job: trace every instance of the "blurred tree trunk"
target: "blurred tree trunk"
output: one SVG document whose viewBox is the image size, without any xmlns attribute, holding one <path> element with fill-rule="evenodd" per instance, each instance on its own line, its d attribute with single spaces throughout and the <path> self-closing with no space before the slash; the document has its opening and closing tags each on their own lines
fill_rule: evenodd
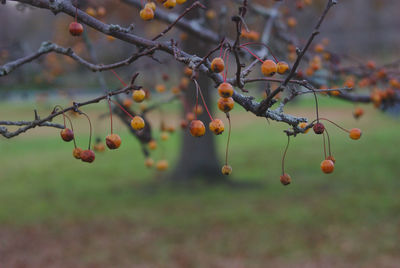
<svg viewBox="0 0 400 268">
<path fill-rule="evenodd" d="M 221 174 L 221 166 L 216 153 L 214 134 L 209 131 L 208 126 L 210 120 L 204 108 L 203 114 L 199 115 L 198 119 L 204 122 L 206 128 L 206 132 L 205 136 L 198 138 L 193 137 L 187 128 L 183 133 L 181 150 L 178 162 L 174 170 L 171 175 L 171 180 L 176 181 L 185 182 L 202 181 L 214 183 L 226 181 L 226 177 Z M 183 50 L 199 55 L 206 55 L 211 48 L 210 44 L 201 43 L 193 36 L 189 36 L 183 45 Z M 211 83 L 211 80 L 199 75 L 198 81 L 211 114 L 213 109 L 212 98 L 216 95 L 216 91 Z M 185 96 L 185 100 L 190 108 L 195 107 L 196 97 L 196 89 L 192 80 Z M 194 17 L 199 15 L 194 13 L 189 13 L 189 17 Z M 199 96 L 199 104 L 203 105 Z"/>
</svg>

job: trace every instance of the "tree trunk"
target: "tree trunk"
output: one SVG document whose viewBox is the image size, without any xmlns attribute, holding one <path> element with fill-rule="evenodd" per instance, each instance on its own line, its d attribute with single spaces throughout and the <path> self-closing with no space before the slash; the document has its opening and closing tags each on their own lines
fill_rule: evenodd
<svg viewBox="0 0 400 268">
<path fill-rule="evenodd" d="M 178 181 L 187 181 L 200 180 L 208 182 L 218 182 L 226 180 L 221 173 L 221 167 L 216 152 L 216 150 L 214 134 L 208 130 L 208 125 L 210 121 L 204 108 L 204 113 L 198 116 L 199 120 L 203 121 L 206 127 L 206 134 L 202 137 L 193 137 L 187 128 L 182 134 L 182 145 L 179 159 L 174 171 L 171 176 L 171 180 Z M 215 92 L 215 90 L 210 89 L 209 79 L 203 79 L 200 77 L 198 81 L 202 90 L 202 92 L 210 110 L 212 96 Z M 185 98 L 190 107 L 194 107 L 196 95 L 194 85 L 191 85 L 189 88 Z"/>
<path fill-rule="evenodd" d="M 180 156 L 177 165 L 171 175 L 171 180 L 185 182 L 202 181 L 214 183 L 224 181 L 226 181 L 226 177 L 221 174 L 221 166 L 216 153 L 214 134 L 209 131 L 208 126 L 210 120 L 204 108 L 204 112 L 197 118 L 204 123 L 206 130 L 206 134 L 202 137 L 193 137 L 187 128 L 183 133 Z M 212 99 L 217 93 L 209 79 L 200 75 L 197 80 L 199 84 L 211 114 L 213 109 Z M 197 39 L 193 36 L 189 36 L 183 45 L 183 50 L 192 52 L 198 55 L 206 55 L 210 49 L 210 45 L 204 43 L 199 44 Z M 192 108 L 195 106 L 196 98 L 196 88 L 192 81 L 184 97 L 189 107 Z M 200 97 L 198 102 L 204 107 Z"/>
</svg>

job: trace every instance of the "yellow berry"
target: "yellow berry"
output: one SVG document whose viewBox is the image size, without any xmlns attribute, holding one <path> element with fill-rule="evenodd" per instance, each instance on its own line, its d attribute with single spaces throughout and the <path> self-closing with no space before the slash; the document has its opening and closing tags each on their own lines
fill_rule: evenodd
<svg viewBox="0 0 400 268">
<path fill-rule="evenodd" d="M 144 128 L 145 127 L 145 123 L 142 117 L 138 116 L 134 116 L 132 120 L 131 121 L 131 127 L 135 130 L 140 130 Z"/>
</svg>

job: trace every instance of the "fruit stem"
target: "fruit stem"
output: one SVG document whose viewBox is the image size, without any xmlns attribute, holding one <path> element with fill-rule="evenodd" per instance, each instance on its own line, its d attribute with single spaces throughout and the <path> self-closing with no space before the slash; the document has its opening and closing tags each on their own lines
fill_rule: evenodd
<svg viewBox="0 0 400 268">
<path fill-rule="evenodd" d="M 111 134 L 113 134 L 113 122 L 112 111 L 110 98 L 107 99 L 108 103 L 110 115 L 111 130 Z"/>
<path fill-rule="evenodd" d="M 350 133 L 350 131 L 342 127 L 336 123 L 326 118 L 320 118 L 321 120 L 325 120 L 329 122 L 342 130 L 348 133 Z"/>
<path fill-rule="evenodd" d="M 126 88 L 127 85 L 120 77 L 113 69 L 110 69 L 110 70 L 117 78 Z"/>
<path fill-rule="evenodd" d="M 228 165 L 228 154 L 230 141 L 231 131 L 231 124 L 230 115 L 228 111 L 226 114 L 226 116 L 228 120 L 229 129 L 228 130 L 228 136 L 226 148 L 225 163 L 225 165 Z"/>
<path fill-rule="evenodd" d="M 61 109 L 63 117 L 64 123 L 64 128 L 66 128 L 66 118 L 68 119 L 71 127 L 71 130 L 74 132 L 72 121 L 69 116 L 65 115 L 64 110 L 61 105 L 57 105 L 54 108 L 54 110 L 55 112 L 57 108 Z M 75 149 L 76 147 L 75 134 L 73 138 L 74 145 Z"/>
<path fill-rule="evenodd" d="M 57 109 L 58 107 L 62 112 L 64 124 L 64 128 L 66 128 L 66 124 L 65 115 L 63 107 L 59 106 L 61 105 L 57 105 L 55 106 L 53 111 L 55 112 Z"/>
<path fill-rule="evenodd" d="M 133 119 L 134 117 L 127 111 L 117 102 L 111 99 L 110 98 L 111 102 L 112 102 L 116 105 L 123 111 L 131 118 Z"/>
<path fill-rule="evenodd" d="M 249 49 L 246 47 L 240 46 L 240 48 L 243 48 L 248 51 L 248 52 L 262 63 L 265 62 L 260 58 L 254 53 Z"/>
<path fill-rule="evenodd" d="M 324 155 L 324 159 L 327 159 L 326 148 L 325 134 L 325 130 L 323 133 L 323 141 Z"/>
<path fill-rule="evenodd" d="M 198 104 L 199 89 L 196 85 L 196 97 L 195 110 L 194 112 L 195 116 L 195 120 L 197 120 Z"/>
<path fill-rule="evenodd" d="M 209 111 L 206 103 L 204 98 L 200 87 L 197 81 L 198 80 L 193 79 L 195 80 L 193 80 L 196 85 L 196 87 L 199 92 L 204 105 L 207 112 L 211 120 L 212 122 L 213 120 L 213 119 Z"/>
<path fill-rule="evenodd" d="M 75 9 L 76 7 L 75 12 L 75 22 L 77 22 L 77 14 L 78 4 L 78 0 L 76 0 L 75 3 Z"/>
<path fill-rule="evenodd" d="M 67 118 L 70 123 L 71 129 L 73 133 L 74 131 L 74 127 L 73 129 L 72 121 L 69 116 L 68 116 L 63 113 L 64 119 L 65 121 L 65 117 Z M 76 148 L 77 146 L 76 145 L 75 134 L 73 137 L 74 147 Z"/>
<path fill-rule="evenodd" d="M 81 112 L 88 120 L 90 128 L 89 144 L 88 147 L 89 151 L 91 149 L 91 145 L 92 133 L 92 125 L 91 121 L 89 117 L 86 113 L 82 112 Z"/>
<path fill-rule="evenodd" d="M 312 89 L 313 93 L 315 99 L 316 111 L 317 122 L 319 123 L 319 114 L 318 99 L 316 94 L 317 93 L 313 90 Z"/>
<path fill-rule="evenodd" d="M 250 45 L 259 45 L 263 46 L 267 48 L 269 52 L 272 56 L 274 58 L 275 62 L 278 62 L 278 60 L 272 52 L 272 51 L 269 46 L 263 43 L 257 42 L 249 42 L 242 44 L 240 47 L 244 48 L 245 46 Z"/>
<path fill-rule="evenodd" d="M 330 134 L 329 136 L 329 134 L 326 128 L 325 129 L 324 133 L 325 131 L 327 136 L 328 142 L 328 152 L 329 156 L 332 156 L 331 151 Z"/>
<path fill-rule="evenodd" d="M 286 156 L 290 142 L 290 137 L 291 136 L 287 135 L 288 140 L 287 141 L 287 145 L 286 145 L 282 159 L 282 164 L 281 162 L 282 168 L 282 174 L 283 176 L 285 172 L 284 171 L 284 165 Z"/>
</svg>

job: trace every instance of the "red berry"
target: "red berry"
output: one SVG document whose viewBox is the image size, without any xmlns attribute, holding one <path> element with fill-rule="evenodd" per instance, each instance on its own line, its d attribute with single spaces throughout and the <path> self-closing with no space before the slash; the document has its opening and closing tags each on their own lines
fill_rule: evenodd
<svg viewBox="0 0 400 268">
<path fill-rule="evenodd" d="M 68 128 L 64 128 L 66 129 L 61 130 L 60 134 L 61 136 L 64 141 L 68 142 L 74 139 L 74 134 L 72 130 Z"/>
<path fill-rule="evenodd" d="M 85 150 L 81 152 L 80 156 L 82 161 L 85 162 L 91 163 L 92 162 L 95 160 L 95 155 L 94 151 L 93 151 L 89 149 L 87 150 Z"/>
<path fill-rule="evenodd" d="M 291 183 L 291 178 L 289 174 L 285 173 L 284 174 L 280 176 L 280 182 L 284 185 L 286 186 L 287 185 Z"/>
<path fill-rule="evenodd" d="M 106 137 L 106 144 L 109 149 L 116 149 L 120 147 L 121 143 L 121 139 L 119 135 L 115 134 L 111 134 Z"/>
<path fill-rule="evenodd" d="M 71 22 L 69 26 L 69 31 L 71 35 L 76 36 L 80 36 L 83 32 L 83 28 L 82 24 L 81 24 L 77 22 Z"/>
<path fill-rule="evenodd" d="M 322 123 L 318 122 L 319 123 L 314 124 L 313 129 L 316 134 L 323 134 L 323 133 L 325 129 L 324 125 Z"/>
</svg>

